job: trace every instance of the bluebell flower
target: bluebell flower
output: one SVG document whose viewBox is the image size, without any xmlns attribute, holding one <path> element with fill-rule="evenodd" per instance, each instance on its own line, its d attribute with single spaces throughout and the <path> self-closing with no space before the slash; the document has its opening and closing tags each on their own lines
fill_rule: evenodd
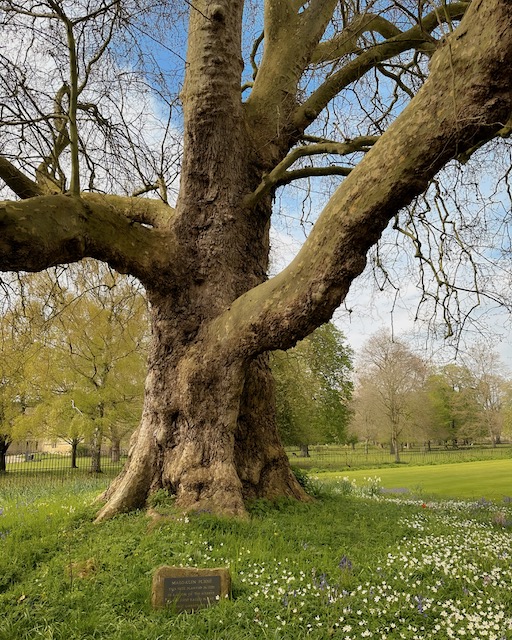
<svg viewBox="0 0 512 640">
<path fill-rule="evenodd" d="M 417 608 L 418 612 L 422 615 L 426 615 L 423 604 L 423 598 L 420 594 L 419 596 L 416 596 L 417 606 Z"/>
</svg>

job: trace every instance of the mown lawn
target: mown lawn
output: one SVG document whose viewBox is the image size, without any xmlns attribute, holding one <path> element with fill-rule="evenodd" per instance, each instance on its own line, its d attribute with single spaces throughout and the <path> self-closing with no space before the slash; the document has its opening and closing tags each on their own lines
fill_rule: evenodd
<svg viewBox="0 0 512 640">
<path fill-rule="evenodd" d="M 252 638 L 294 640 L 335 638 L 346 640 L 365 638 L 443 639 L 457 637 L 497 640 L 512 638 L 512 507 L 485 502 L 428 502 L 382 497 L 375 482 L 355 487 L 349 482 L 338 482 L 312 504 L 258 502 L 252 506 L 249 521 L 219 519 L 206 513 L 186 517 L 174 512 L 171 499 L 161 494 L 153 505 L 161 517 L 155 520 L 144 513 L 127 514 L 97 526 L 93 524 L 95 488 L 82 481 L 52 490 L 41 485 L 20 491 L 0 489 L 0 640 L 73 640 L 95 638 L 110 640 L 243 640 Z M 193 614 L 151 610 L 150 601 L 151 579 L 155 568 L 163 564 L 203 567 L 229 567 L 233 580 L 232 599 Z"/>
<path fill-rule="evenodd" d="M 431 466 L 410 467 L 406 466 L 374 470 L 360 470 L 318 474 L 318 477 L 324 480 L 343 477 L 347 477 L 361 483 L 366 477 L 373 476 L 379 477 L 384 488 L 388 490 L 395 490 L 406 489 L 411 493 L 426 497 L 477 499 L 484 498 L 488 500 L 502 501 L 512 496 L 512 459 L 493 460 Z"/>
</svg>

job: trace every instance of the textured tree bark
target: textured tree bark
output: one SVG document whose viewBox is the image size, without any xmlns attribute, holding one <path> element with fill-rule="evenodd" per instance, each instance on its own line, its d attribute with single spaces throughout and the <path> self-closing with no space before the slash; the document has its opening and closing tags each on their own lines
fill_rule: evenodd
<svg viewBox="0 0 512 640">
<path fill-rule="evenodd" d="M 108 501 L 98 516 L 99 521 L 118 512 L 143 506 L 149 493 L 163 487 L 176 496 L 176 505 L 183 510 L 202 510 L 229 515 L 244 516 L 246 500 L 284 496 L 305 500 L 309 499 L 291 472 L 287 456 L 277 433 L 272 379 L 266 355 L 250 360 L 222 348 L 215 334 L 205 333 L 205 337 L 191 339 L 189 334 L 192 311 L 186 310 L 183 317 L 176 313 L 176 305 L 168 298 L 150 294 L 153 338 L 149 359 L 142 420 L 131 441 L 127 465 L 103 496 Z M 212 308 L 219 294 L 217 284 L 210 292 Z M 191 301 L 193 308 L 208 307 L 204 299 Z M 255 277 L 252 273 L 245 277 L 252 281 Z M 202 296 L 206 295 L 203 285 Z"/>
</svg>

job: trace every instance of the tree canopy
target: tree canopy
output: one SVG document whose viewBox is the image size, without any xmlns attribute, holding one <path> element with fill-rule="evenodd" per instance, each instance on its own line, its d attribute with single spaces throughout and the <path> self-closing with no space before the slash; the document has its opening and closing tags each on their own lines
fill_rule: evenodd
<svg viewBox="0 0 512 640">
<path fill-rule="evenodd" d="M 351 372 L 352 368 L 352 350 L 344 342 L 344 336 L 331 322 L 315 330 L 311 335 L 286 352 L 275 352 L 271 360 L 271 365 L 276 381 L 277 421 L 280 435 L 285 444 L 303 447 L 306 452 L 308 445 L 338 442 L 345 442 L 347 435 L 347 427 L 349 416 L 349 404 L 352 392 Z"/>
</svg>

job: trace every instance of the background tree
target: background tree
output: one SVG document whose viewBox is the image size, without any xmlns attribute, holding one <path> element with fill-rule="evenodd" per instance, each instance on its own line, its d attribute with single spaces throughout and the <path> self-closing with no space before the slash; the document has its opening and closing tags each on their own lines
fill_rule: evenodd
<svg viewBox="0 0 512 640">
<path fill-rule="evenodd" d="M 181 3 L 86 0 L 21 0 L 0 2 L 3 36 L 12 45 L 2 51 L 0 106 L 1 148 L 0 175 L 16 199 L 0 204 L 0 270 L 35 270 L 92 257 L 140 280 L 149 299 L 152 333 L 142 418 L 125 469 L 107 491 L 100 519 L 144 504 L 149 492 L 164 487 L 175 493 L 178 507 L 243 515 L 245 498 L 287 496 L 306 498 L 290 469 L 276 431 L 267 351 L 288 348 L 328 320 L 366 264 L 366 255 L 392 219 L 406 234 L 414 235 L 396 216 L 428 188 L 433 177 L 455 157 L 465 161 L 486 141 L 510 132 L 511 79 L 507 62 L 512 54 L 511 6 L 509 0 L 483 0 L 434 4 L 410 0 L 390 3 L 314 0 L 308 3 L 268 0 L 253 7 L 264 33 L 248 48 L 243 0 L 187 3 L 189 13 L 186 73 L 175 73 L 173 90 L 181 98 L 183 142 L 177 206 L 168 205 L 175 157 L 167 142 L 174 130 L 167 117 L 176 101 L 162 82 L 171 75 L 144 68 L 145 62 L 165 58 L 169 65 L 173 50 L 181 50 Z M 267 280 L 270 223 L 275 190 L 297 179 L 320 175 L 337 176 L 341 184 L 324 208 L 299 255 L 281 274 Z M 166 109 L 159 133 L 135 126 L 143 120 L 129 95 L 135 86 L 162 95 Z M 427 221 L 432 212 L 442 240 L 460 237 L 444 216 L 423 208 L 413 220 Z M 161 37 L 163 45 L 151 56 L 142 48 Z M 454 269 L 443 271 L 437 283 L 443 289 Z M 431 259 L 415 244 L 422 261 Z M 459 256 L 468 254 L 454 241 Z M 152 39 L 139 37 L 150 28 Z M 155 198 L 140 197 L 154 189 Z M 167 31 L 179 40 L 165 40 Z"/>
<path fill-rule="evenodd" d="M 476 343 L 471 349 L 466 359 L 474 380 L 474 396 L 479 409 L 479 418 L 483 432 L 487 435 L 494 447 L 500 443 L 503 426 L 503 408 L 506 390 L 505 369 L 498 354 L 483 343 Z"/>
<path fill-rule="evenodd" d="M 349 405 L 352 389 L 351 375 L 352 365 L 352 350 L 344 344 L 344 336 L 333 324 L 328 323 L 315 330 L 311 335 L 286 352 L 275 352 L 271 360 L 272 368 L 276 381 L 277 420 L 280 434 L 285 444 L 300 446 L 302 455 L 309 456 L 308 445 L 346 441 L 346 431 L 349 415 Z"/>
<path fill-rule="evenodd" d="M 361 353 L 362 369 L 364 366 L 364 373 L 360 380 L 361 387 L 369 389 L 365 393 L 370 393 L 376 400 L 381 413 L 381 420 L 387 427 L 390 449 L 390 453 L 395 455 L 396 462 L 400 461 L 399 449 L 401 440 L 406 434 L 406 429 L 412 425 L 415 411 L 418 407 L 415 397 L 422 390 L 426 376 L 426 366 L 422 359 L 416 355 L 402 342 L 393 339 L 387 331 L 380 331 L 369 339 Z"/>
<path fill-rule="evenodd" d="M 503 413 L 503 434 L 505 438 L 510 440 L 512 437 L 512 382 L 509 378 L 505 384 L 504 394 Z"/>
<path fill-rule="evenodd" d="M 51 358 L 50 366 L 54 371 L 55 378 L 49 398 L 49 406 L 56 402 L 55 425 L 59 425 L 59 434 L 53 426 L 54 434 L 76 443 L 80 435 L 88 441 L 91 454 L 91 472 L 101 473 L 101 453 L 105 437 L 111 442 L 111 456 L 119 460 L 121 440 L 135 429 L 138 410 L 142 402 L 142 388 L 147 342 L 146 306 L 143 298 L 131 282 L 96 263 L 89 262 L 78 269 L 68 270 L 54 302 L 54 321 L 50 344 Z M 59 420 L 57 415 L 65 403 L 67 415 L 71 412 L 71 421 Z M 70 432 L 66 433 L 68 424 Z"/>
<path fill-rule="evenodd" d="M 105 438 L 111 442 L 111 455 L 114 460 L 119 460 L 121 441 L 135 429 L 142 400 L 142 389 L 147 348 L 147 311 L 144 299 L 134 283 L 97 263 L 90 261 L 58 273 L 33 275 L 27 279 L 23 293 L 24 298 L 45 320 L 46 332 L 40 359 L 44 358 L 44 369 L 40 374 L 38 407 L 22 419 L 26 426 L 44 425 L 46 437 L 53 440 L 61 439 L 71 445 L 71 465 L 76 466 L 77 446 L 86 440 L 91 450 L 91 471 L 101 473 L 101 449 Z"/>
<path fill-rule="evenodd" d="M 0 320 L 0 472 L 6 472 L 6 454 L 13 441 L 28 438 L 32 440 L 42 435 L 41 425 L 35 422 L 26 422 L 22 419 L 32 411 L 39 401 L 41 390 L 38 384 L 41 368 L 45 326 L 44 318 L 33 308 L 15 294 L 22 285 L 21 281 L 15 282 L 4 302 Z"/>
<path fill-rule="evenodd" d="M 460 440 L 468 442 L 473 440 L 481 435 L 479 431 L 479 410 L 476 397 L 474 379 L 472 373 L 466 366 L 458 364 L 450 364 L 440 368 L 437 372 L 430 375 L 426 383 L 427 393 L 431 411 L 431 427 L 429 431 L 429 439 L 451 442 L 455 447 Z"/>
<path fill-rule="evenodd" d="M 3 320 L 0 326 L 0 345 L 1 361 L 0 368 L 1 383 L 0 390 L 0 472 L 6 472 L 6 454 L 15 437 L 14 428 L 15 419 L 23 409 L 23 398 L 19 388 L 23 374 L 23 359 L 19 351 L 14 348 L 14 338 L 11 327 L 6 327 Z"/>
<path fill-rule="evenodd" d="M 356 385 L 351 405 L 352 414 L 350 424 L 350 433 L 358 440 L 364 442 L 365 452 L 368 453 L 370 443 L 384 442 L 388 435 L 383 424 L 382 413 L 382 408 L 380 402 L 380 397 L 375 386 L 371 384 L 364 384 Z"/>
<path fill-rule="evenodd" d="M 32 412 L 19 418 L 19 423 L 24 425 L 25 429 L 38 428 L 42 438 L 51 441 L 61 440 L 70 445 L 71 454 L 70 461 L 71 468 L 78 468 L 77 460 L 78 452 L 78 447 L 85 439 L 88 433 L 88 424 L 83 415 L 74 404 L 74 402 L 66 392 L 58 395 L 43 395 Z"/>
</svg>

